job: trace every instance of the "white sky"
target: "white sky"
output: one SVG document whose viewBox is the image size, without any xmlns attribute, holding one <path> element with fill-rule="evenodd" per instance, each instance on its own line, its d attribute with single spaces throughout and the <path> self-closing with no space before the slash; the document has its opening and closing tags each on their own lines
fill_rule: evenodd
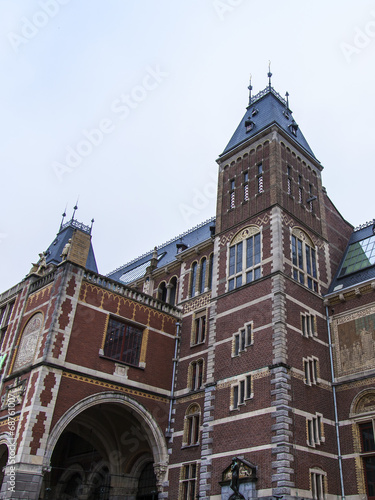
<svg viewBox="0 0 375 500">
<path fill-rule="evenodd" d="M 1 138 L 0 155 L 1 175 L 0 220 L 0 293 L 23 279 L 40 252 L 46 249 L 56 235 L 66 204 L 68 220 L 79 196 L 77 219 L 86 224 L 94 217 L 93 242 L 99 271 L 104 274 L 215 215 L 216 160 L 227 144 L 243 115 L 247 104 L 249 73 L 253 75 L 254 94 L 267 86 L 268 59 L 273 73 L 272 85 L 282 96 L 287 91 L 294 116 L 316 156 L 324 166 L 323 183 L 331 199 L 345 218 L 355 226 L 375 218 L 373 203 L 375 48 L 375 2 L 360 0 L 314 0 L 271 0 L 264 2 L 244 0 L 0 0 L 0 80 Z M 73 165 L 67 153 L 78 148 L 82 152 Z M 96 144 L 87 149 L 87 134 Z M 106 132 L 94 133 L 100 127 Z"/>
</svg>

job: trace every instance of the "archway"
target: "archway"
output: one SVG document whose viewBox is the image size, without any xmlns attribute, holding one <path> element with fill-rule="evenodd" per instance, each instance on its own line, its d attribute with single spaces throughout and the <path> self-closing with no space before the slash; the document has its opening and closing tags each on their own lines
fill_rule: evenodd
<svg viewBox="0 0 375 500">
<path fill-rule="evenodd" d="M 151 415 L 143 406 L 127 397 L 116 393 L 106 393 L 87 398 L 76 405 L 63 416 L 54 428 L 48 440 L 45 465 L 49 471 L 45 476 L 43 499 L 48 500 L 116 500 L 122 498 L 133 500 L 153 500 L 157 498 L 157 485 L 163 477 L 159 470 L 165 471 L 167 458 L 166 443 L 159 427 Z"/>
</svg>

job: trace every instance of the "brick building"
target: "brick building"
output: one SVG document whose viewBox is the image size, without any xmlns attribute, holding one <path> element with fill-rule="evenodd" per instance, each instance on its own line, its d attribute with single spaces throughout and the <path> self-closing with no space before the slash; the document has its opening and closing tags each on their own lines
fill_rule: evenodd
<svg viewBox="0 0 375 500">
<path fill-rule="evenodd" d="M 261 93 L 251 96 L 242 120 L 218 161 L 217 216 L 105 276 L 99 275 L 91 242 L 91 228 L 72 219 L 61 226 L 56 237 L 22 282 L 0 295 L 1 359 L 0 460 L 3 472 L 0 498 L 148 500 L 157 498 L 226 500 L 237 498 L 375 498 L 375 448 L 373 424 L 375 413 L 375 267 L 374 221 L 355 230 L 337 211 L 322 185 L 322 168 L 294 119 L 287 99 L 282 98 L 269 84 Z"/>
</svg>

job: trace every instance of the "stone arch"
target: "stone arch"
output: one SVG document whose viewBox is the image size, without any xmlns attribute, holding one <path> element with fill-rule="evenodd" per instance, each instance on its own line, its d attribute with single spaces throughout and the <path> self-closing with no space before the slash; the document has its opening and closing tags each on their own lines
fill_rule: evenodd
<svg viewBox="0 0 375 500">
<path fill-rule="evenodd" d="M 349 414 L 350 418 L 354 418 L 358 417 L 362 415 L 371 415 L 371 414 L 375 415 L 375 387 L 371 387 L 363 390 L 358 393 L 353 399 L 350 408 L 350 412 Z"/>
<path fill-rule="evenodd" d="M 114 392 L 106 392 L 104 393 L 98 393 L 85 398 L 74 405 L 61 417 L 52 430 L 47 441 L 43 467 L 49 467 L 52 455 L 58 440 L 65 429 L 78 415 L 87 409 L 100 404 L 111 403 L 124 405 L 140 423 L 152 450 L 155 463 L 168 464 L 168 452 L 164 436 L 160 428 L 149 411 L 142 405 L 133 399 L 125 395 Z"/>
</svg>

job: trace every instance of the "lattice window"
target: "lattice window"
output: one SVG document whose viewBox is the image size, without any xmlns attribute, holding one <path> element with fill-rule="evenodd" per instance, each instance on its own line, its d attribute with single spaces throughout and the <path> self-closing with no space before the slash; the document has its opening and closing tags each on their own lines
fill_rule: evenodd
<svg viewBox="0 0 375 500">
<path fill-rule="evenodd" d="M 138 366 L 140 357 L 143 333 L 143 329 L 125 322 L 110 317 L 108 324 L 107 332 L 104 347 L 104 355 L 112 359 L 136 366 Z"/>
</svg>

